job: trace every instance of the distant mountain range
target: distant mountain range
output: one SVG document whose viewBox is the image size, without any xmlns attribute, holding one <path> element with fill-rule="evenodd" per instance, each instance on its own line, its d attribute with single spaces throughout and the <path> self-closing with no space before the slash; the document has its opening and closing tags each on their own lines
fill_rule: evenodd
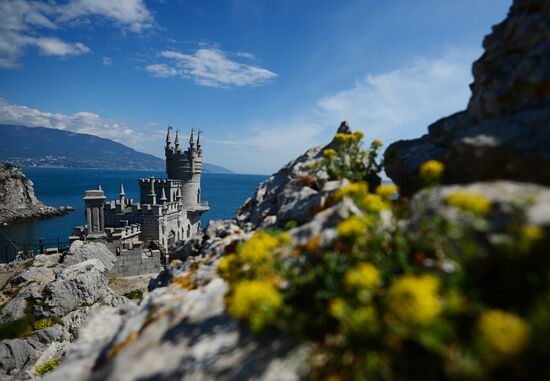
<svg viewBox="0 0 550 381">
<path fill-rule="evenodd" d="M 40 127 L 30 127 L 0 124 L 0 160 L 21 166 L 88 168 L 142 170 L 165 170 L 165 161 L 155 156 L 137 151 L 124 145 L 111 140 L 95 136 L 56 129 Z M 231 173 L 233 172 L 223 167 L 203 162 L 203 171 L 207 173 Z"/>
</svg>

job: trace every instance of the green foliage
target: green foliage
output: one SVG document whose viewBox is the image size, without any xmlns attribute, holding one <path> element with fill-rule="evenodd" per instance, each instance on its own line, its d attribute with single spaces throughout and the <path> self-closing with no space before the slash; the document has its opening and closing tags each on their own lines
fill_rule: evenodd
<svg viewBox="0 0 550 381">
<path fill-rule="evenodd" d="M 126 297 L 129 299 L 142 299 L 143 297 L 143 291 L 141 290 L 136 289 L 129 292 L 124 295 Z"/>
<path fill-rule="evenodd" d="M 57 368 L 61 363 L 61 359 L 60 357 L 56 357 L 46 361 L 42 364 L 41 365 L 37 365 L 34 370 L 35 375 L 40 376 L 41 376 L 50 372 L 51 372 Z"/>
<path fill-rule="evenodd" d="M 226 299 L 229 313 L 246 322 L 255 332 L 271 326 L 316 345 L 311 358 L 310 379 L 363 380 L 428 379 L 535 379 L 550 373 L 548 336 L 550 332 L 550 258 L 545 249 L 545 234 L 540 228 L 526 224 L 525 207 L 520 204 L 513 206 L 514 211 L 502 224 L 491 224 L 488 218 L 493 207 L 481 194 L 453 194 L 447 198 L 447 207 L 455 209 L 457 218 L 446 219 L 432 212 L 430 205 L 420 203 L 415 212 L 418 218 L 406 224 L 398 220 L 412 214 L 410 206 L 392 197 L 397 189 L 386 186 L 379 187 L 376 194 L 369 194 L 366 183 L 356 182 L 336 192 L 335 198 L 350 198 L 363 213 L 341 222 L 337 228 L 338 238 L 329 247 L 321 247 L 319 237 L 313 236 L 306 245 L 293 245 L 285 232 L 258 232 L 220 262 L 219 273 L 231 286 Z M 430 171 L 431 185 L 440 174 L 435 166 Z"/>
<path fill-rule="evenodd" d="M 22 318 L 2 324 L 0 324 L 0 340 L 9 339 L 19 338 L 24 337 L 32 333 L 33 328 L 33 324 L 35 320 L 32 310 L 33 301 L 30 297 L 27 301 L 27 305 L 25 309 L 25 314 Z"/>
<path fill-rule="evenodd" d="M 363 133 L 359 130 L 352 134 L 339 133 L 335 135 L 333 142 L 333 148 L 328 148 L 323 151 L 323 159 L 318 162 L 317 165 L 326 168 L 330 179 L 347 179 L 351 181 L 362 181 L 367 180 L 373 175 L 377 175 L 383 168 L 383 163 L 377 161 L 379 150 L 383 143 L 378 140 L 373 141 L 368 152 L 362 149 L 362 145 Z"/>
</svg>

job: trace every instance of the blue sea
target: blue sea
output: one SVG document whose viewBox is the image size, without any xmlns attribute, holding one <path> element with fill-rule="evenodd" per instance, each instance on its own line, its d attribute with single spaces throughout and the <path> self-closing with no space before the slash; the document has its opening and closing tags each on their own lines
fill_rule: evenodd
<svg viewBox="0 0 550 381">
<path fill-rule="evenodd" d="M 59 239 L 66 241 L 74 226 L 85 224 L 85 218 L 82 198 L 85 190 L 97 188 L 98 182 L 101 184 L 108 200 L 117 199 L 119 191 L 119 183 L 123 182 L 127 198 L 133 198 L 135 202 L 139 202 L 139 188 L 138 179 L 153 176 L 160 178 L 166 178 L 165 172 L 144 171 L 106 170 L 82 169 L 47 168 L 24 168 L 24 174 L 33 181 L 36 195 L 43 202 L 48 205 L 57 207 L 69 205 L 76 209 L 70 214 L 43 220 L 14 225 L 2 229 L 4 234 L 0 234 L 0 262 L 5 261 L 6 251 L 2 245 L 6 245 L 6 234 L 11 241 L 22 242 L 37 242 L 39 238 L 49 242 Z M 261 175 L 221 174 L 207 173 L 202 175 L 201 187 L 203 200 L 209 202 L 210 210 L 202 216 L 201 226 L 206 226 L 210 219 L 228 219 L 233 217 L 236 211 L 248 197 L 252 196 L 258 184 L 269 176 Z"/>
</svg>

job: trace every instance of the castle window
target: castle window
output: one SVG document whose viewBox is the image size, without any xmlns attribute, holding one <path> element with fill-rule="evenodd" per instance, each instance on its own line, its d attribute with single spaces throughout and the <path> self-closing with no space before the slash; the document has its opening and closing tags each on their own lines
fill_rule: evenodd
<svg viewBox="0 0 550 381">
<path fill-rule="evenodd" d="M 197 193 L 197 204 L 200 204 L 200 188 Z"/>
</svg>

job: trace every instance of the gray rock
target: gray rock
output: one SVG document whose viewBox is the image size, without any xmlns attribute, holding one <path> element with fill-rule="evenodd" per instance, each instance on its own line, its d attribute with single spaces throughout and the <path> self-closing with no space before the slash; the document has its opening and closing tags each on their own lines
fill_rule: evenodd
<svg viewBox="0 0 550 381">
<path fill-rule="evenodd" d="M 125 298 L 117 294 L 108 287 L 104 274 L 106 270 L 105 266 L 97 259 L 90 259 L 67 268 L 60 273 L 55 281 L 49 284 L 49 295 L 46 302 L 52 313 L 59 317 L 64 316 L 79 307 L 86 305 L 92 305 L 98 302 L 110 305 L 118 305 L 129 301 Z"/>
<path fill-rule="evenodd" d="M 506 179 L 550 185 L 550 93 L 548 85 L 550 78 L 550 65 L 545 58 L 550 54 L 550 31 L 549 27 L 550 9 L 548 2 L 540 0 L 516 0 L 506 20 L 493 28 L 493 32 L 484 41 L 485 52 L 474 65 L 474 83 L 468 109 L 442 119 L 428 127 L 429 133 L 418 139 L 395 142 L 389 146 L 384 155 L 387 175 L 399 186 L 401 194 L 410 195 L 422 187 L 418 172 L 421 164 L 431 159 L 442 161 L 446 168 L 442 184 L 458 184 L 485 180 Z"/>
<path fill-rule="evenodd" d="M 86 243 L 82 241 L 78 240 L 71 244 L 68 252 L 65 256 L 64 261 L 65 264 L 69 265 L 85 261 L 94 258 L 99 260 L 107 270 L 111 270 L 116 262 L 116 256 L 107 247 L 107 246 L 101 243 L 89 242 Z"/>
</svg>

